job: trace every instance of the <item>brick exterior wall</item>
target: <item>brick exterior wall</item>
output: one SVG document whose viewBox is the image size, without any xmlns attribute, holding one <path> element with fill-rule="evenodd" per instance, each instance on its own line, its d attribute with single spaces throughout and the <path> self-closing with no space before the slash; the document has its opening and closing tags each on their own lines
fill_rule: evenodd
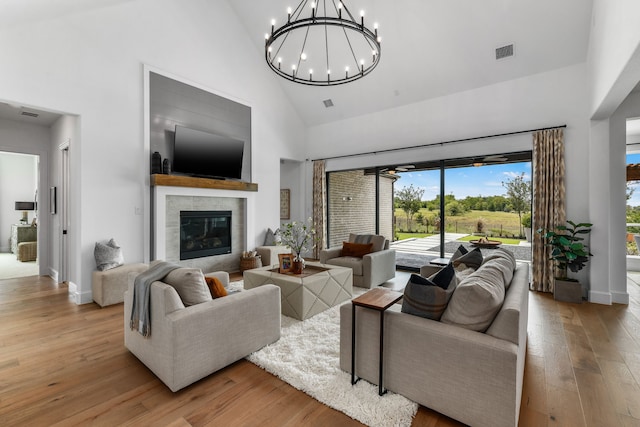
<svg viewBox="0 0 640 427">
<path fill-rule="evenodd" d="M 341 246 L 342 242 L 348 240 L 349 233 L 370 234 L 375 234 L 375 175 L 365 175 L 363 169 L 354 171 L 334 172 L 328 173 L 328 219 L 329 247 Z M 380 234 L 384 235 L 389 241 L 393 241 L 393 178 L 385 176 L 380 176 Z"/>
</svg>

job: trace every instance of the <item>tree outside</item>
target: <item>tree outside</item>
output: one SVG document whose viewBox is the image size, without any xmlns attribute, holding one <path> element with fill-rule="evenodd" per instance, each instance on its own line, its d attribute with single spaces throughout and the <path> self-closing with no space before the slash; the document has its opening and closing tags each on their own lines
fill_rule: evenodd
<svg viewBox="0 0 640 427">
<path fill-rule="evenodd" d="M 512 209 L 517 212 L 520 224 L 520 235 L 524 234 L 522 224 L 522 213 L 528 212 L 530 210 L 531 202 L 531 181 L 526 181 L 524 178 L 525 174 L 523 173 L 511 179 L 501 183 L 506 189 L 507 193 L 507 197 L 510 201 Z"/>
<path fill-rule="evenodd" d="M 396 206 L 405 212 L 407 221 L 407 231 L 411 230 L 411 223 L 415 214 L 419 211 L 422 206 L 422 202 L 421 199 L 425 191 L 423 188 L 415 187 L 412 184 L 397 191 L 396 190 L 395 196 Z"/>
</svg>

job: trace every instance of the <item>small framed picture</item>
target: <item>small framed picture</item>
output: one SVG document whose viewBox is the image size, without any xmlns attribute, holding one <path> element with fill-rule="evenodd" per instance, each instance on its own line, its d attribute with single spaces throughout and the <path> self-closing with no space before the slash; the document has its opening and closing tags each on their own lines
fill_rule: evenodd
<svg viewBox="0 0 640 427">
<path fill-rule="evenodd" d="M 280 219 L 290 219 L 290 189 L 280 189 Z"/>
<path fill-rule="evenodd" d="M 293 258 L 293 254 L 289 253 L 287 254 L 280 254 L 278 255 L 279 259 L 279 273 L 283 274 L 284 273 L 290 272 L 292 270 Z"/>
</svg>

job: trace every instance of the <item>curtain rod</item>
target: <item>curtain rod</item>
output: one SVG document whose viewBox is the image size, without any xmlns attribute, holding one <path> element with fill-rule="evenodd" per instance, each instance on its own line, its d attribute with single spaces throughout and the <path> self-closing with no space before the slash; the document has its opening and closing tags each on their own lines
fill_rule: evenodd
<svg viewBox="0 0 640 427">
<path fill-rule="evenodd" d="M 395 148 L 385 149 L 361 153 L 336 156 L 323 158 L 312 159 L 312 161 L 321 160 L 327 160 L 360 156 L 398 151 L 408 150 L 438 145 L 443 146 L 447 144 L 457 143 L 483 139 L 500 137 L 533 132 L 563 128 L 567 128 L 566 124 L 563 125 L 534 129 L 519 131 L 490 135 L 460 139 L 446 141 L 412 146 Z"/>
</svg>

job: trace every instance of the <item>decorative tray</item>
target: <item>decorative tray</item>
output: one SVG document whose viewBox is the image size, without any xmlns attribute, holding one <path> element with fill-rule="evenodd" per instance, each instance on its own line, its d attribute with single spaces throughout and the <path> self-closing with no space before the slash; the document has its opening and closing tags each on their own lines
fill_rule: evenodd
<svg viewBox="0 0 640 427">
<path fill-rule="evenodd" d="M 489 248 L 501 246 L 502 242 L 498 241 L 487 240 L 487 241 L 474 240 L 470 240 L 471 245 L 476 246 L 482 248 Z"/>
</svg>

